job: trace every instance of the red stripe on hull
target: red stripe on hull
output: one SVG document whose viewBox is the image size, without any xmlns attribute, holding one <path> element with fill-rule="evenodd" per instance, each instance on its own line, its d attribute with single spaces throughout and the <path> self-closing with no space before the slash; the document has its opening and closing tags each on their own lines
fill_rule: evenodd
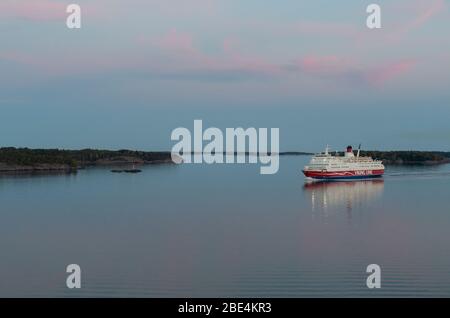
<svg viewBox="0 0 450 318">
<path fill-rule="evenodd" d="M 380 170 L 364 170 L 342 171 L 338 171 L 340 172 L 334 171 L 307 171 L 303 170 L 303 172 L 306 177 L 317 178 L 336 178 L 343 177 L 341 178 L 352 177 L 367 177 L 380 176 L 384 174 L 384 170 L 382 169 Z"/>
</svg>

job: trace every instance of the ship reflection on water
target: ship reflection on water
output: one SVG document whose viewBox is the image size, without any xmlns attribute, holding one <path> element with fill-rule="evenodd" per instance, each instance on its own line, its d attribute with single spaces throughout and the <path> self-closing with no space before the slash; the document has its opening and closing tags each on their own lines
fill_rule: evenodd
<svg viewBox="0 0 450 318">
<path fill-rule="evenodd" d="M 350 221 L 352 217 L 352 212 L 356 209 L 360 209 L 364 208 L 371 202 L 382 196 L 384 185 L 383 179 L 377 179 L 375 180 L 349 181 L 343 182 L 322 182 L 318 181 L 305 183 L 302 190 L 310 197 L 311 207 L 313 216 L 318 215 L 327 217 L 345 210 Z"/>
</svg>

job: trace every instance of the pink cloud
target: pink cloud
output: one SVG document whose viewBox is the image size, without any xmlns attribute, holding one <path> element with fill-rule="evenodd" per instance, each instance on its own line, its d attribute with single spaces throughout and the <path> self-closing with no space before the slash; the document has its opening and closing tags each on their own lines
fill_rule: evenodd
<svg viewBox="0 0 450 318">
<path fill-rule="evenodd" d="M 0 17 L 6 17 L 19 18 L 40 21 L 44 21 L 61 19 L 66 16 L 66 5 L 60 2 L 49 0 L 34 0 L 30 1 L 20 0 L 2 0 L 0 3 Z"/>
<path fill-rule="evenodd" d="M 62 55 L 58 57 L 45 57 L 41 55 L 39 59 L 30 55 L 11 52 L 0 54 L 0 58 L 31 66 L 49 76 L 56 76 L 77 75 L 107 72 L 118 72 L 125 71 L 129 74 L 145 74 L 152 78 L 184 80 L 257 80 L 270 78 L 295 80 L 299 75 L 304 79 L 310 79 L 328 80 L 345 85 L 364 84 L 371 86 L 379 85 L 407 73 L 416 65 L 414 60 L 402 60 L 391 63 L 371 66 L 362 64 L 354 58 L 338 56 L 331 54 L 326 55 L 312 54 L 303 56 L 287 61 L 269 59 L 257 53 L 243 53 L 239 45 L 240 41 L 235 37 L 222 40 L 222 51 L 214 54 L 208 54 L 195 44 L 195 39 L 191 33 L 172 29 L 160 36 L 154 37 L 139 36 L 136 42 L 141 48 L 125 55 L 115 54 L 105 57 L 97 58 L 84 54 L 75 54 L 69 57 Z M 142 55 L 143 50 L 149 54 Z"/>
<path fill-rule="evenodd" d="M 446 4 L 444 0 L 418 0 L 409 2 L 405 5 L 399 6 L 394 9 L 397 11 L 401 11 L 403 15 L 412 16 L 413 18 L 406 21 L 394 28 L 392 32 L 391 31 L 386 39 L 397 41 L 403 37 L 406 34 L 414 30 L 423 26 L 430 20 L 442 12 L 443 12 L 446 7 Z"/>
<path fill-rule="evenodd" d="M 167 50 L 173 52 L 180 53 L 197 54 L 198 50 L 194 47 L 193 38 L 191 35 L 185 32 L 180 32 L 175 29 L 171 29 L 168 33 L 154 41 L 154 44 L 158 47 L 163 50 Z"/>
<path fill-rule="evenodd" d="M 170 62 L 166 65 L 159 64 L 158 68 L 164 67 L 174 72 L 177 70 L 193 70 L 205 73 L 241 73 L 254 74 L 273 73 L 278 71 L 277 67 L 264 59 L 256 55 L 248 56 L 239 52 L 238 44 L 240 40 L 227 38 L 223 42 L 223 51 L 215 56 L 204 53 L 199 47 L 195 46 L 193 36 L 189 33 L 177 31 L 176 29 L 172 29 L 167 33 L 162 36 L 155 39 L 146 39 L 145 35 L 138 38 L 139 45 L 149 45 L 160 52 Z"/>
<path fill-rule="evenodd" d="M 2 51 L 4 52 L 0 52 L 0 60 L 4 60 L 12 62 L 30 66 L 33 65 L 37 65 L 36 59 L 31 56 L 30 55 L 15 51 Z"/>
<path fill-rule="evenodd" d="M 434 16 L 439 13 L 442 12 L 445 7 L 445 1 L 443 0 L 428 0 L 426 1 L 419 1 L 416 3 L 418 11 L 420 11 L 419 15 L 408 25 L 409 30 L 410 29 L 415 28 L 421 26 Z M 425 5 L 425 7 L 422 6 Z"/>
<path fill-rule="evenodd" d="M 343 69 L 347 64 L 344 60 L 335 56 L 321 56 L 309 55 L 301 58 L 298 62 L 302 69 L 307 72 L 325 72 L 338 71 Z"/>
<path fill-rule="evenodd" d="M 151 6 L 153 11 L 169 19 L 184 17 L 194 17 L 198 18 L 202 14 L 207 16 L 211 16 L 217 9 L 218 2 L 214 0 L 140 0 Z"/>
<path fill-rule="evenodd" d="M 69 1 L 43 0 L 0 0 L 0 18 L 14 18 L 40 22 L 49 21 L 61 21 L 64 23 L 68 15 L 67 11 L 67 6 L 73 2 Z M 107 14 L 102 14 L 103 8 L 100 0 L 98 0 L 99 2 L 84 4 L 81 7 L 83 13 L 87 14 L 90 18 L 94 17 L 97 18 L 107 16 Z"/>
<path fill-rule="evenodd" d="M 293 30 L 294 30 L 300 33 L 312 35 L 321 35 L 329 37 L 332 36 L 347 37 L 351 38 L 356 37 L 360 34 L 357 28 L 349 24 L 345 23 L 337 23 L 317 21 L 304 21 L 298 23 L 293 26 Z"/>
<path fill-rule="evenodd" d="M 228 37 L 223 40 L 223 48 L 224 52 L 231 53 L 235 52 L 236 50 L 239 46 L 240 42 L 237 38 L 233 37 Z"/>
<path fill-rule="evenodd" d="M 243 54 L 240 50 L 238 38 L 225 38 L 222 43 L 223 53 L 212 56 L 204 53 L 194 45 L 194 41 L 191 35 L 172 30 L 157 41 L 157 47 L 165 52 L 165 56 L 173 56 L 171 62 L 166 67 L 174 72 L 181 71 L 193 71 L 211 75 L 231 72 L 250 75 L 254 78 L 275 77 L 281 77 L 296 73 L 306 76 L 332 80 L 341 83 L 365 83 L 370 86 L 380 85 L 410 71 L 415 65 L 416 61 L 405 59 L 389 63 L 372 66 L 363 66 L 357 60 L 347 57 L 341 57 L 334 55 L 316 55 L 312 54 L 300 57 L 290 62 L 284 63 L 276 63 L 256 54 Z"/>
<path fill-rule="evenodd" d="M 402 75 L 410 71 L 417 63 L 413 60 L 404 60 L 392 63 L 373 69 L 367 72 L 366 77 L 367 81 L 371 84 L 377 85 L 382 84 L 394 78 Z"/>
<path fill-rule="evenodd" d="M 381 64 L 372 66 L 365 66 L 353 59 L 331 55 L 329 56 L 313 55 L 309 55 L 300 58 L 285 66 L 284 69 L 289 71 L 302 73 L 308 76 L 317 77 L 324 79 L 328 79 L 340 83 L 361 84 L 366 84 L 370 86 L 377 86 L 411 71 L 416 64 L 416 60 L 406 59 L 385 64 Z"/>
</svg>

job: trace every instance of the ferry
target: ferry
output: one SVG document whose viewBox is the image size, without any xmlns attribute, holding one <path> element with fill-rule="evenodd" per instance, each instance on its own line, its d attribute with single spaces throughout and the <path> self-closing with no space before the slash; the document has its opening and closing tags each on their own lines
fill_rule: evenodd
<svg viewBox="0 0 450 318">
<path fill-rule="evenodd" d="M 357 155 L 354 154 L 352 146 L 348 146 L 343 156 L 337 154 L 333 155 L 329 153 L 329 148 L 327 145 L 325 152 L 314 155 L 309 164 L 304 167 L 303 172 L 307 179 L 332 180 L 365 179 L 381 177 L 384 173 L 385 168 L 381 160 L 375 160 L 370 157 L 364 157 L 360 156 L 360 147 L 358 148 Z"/>
</svg>

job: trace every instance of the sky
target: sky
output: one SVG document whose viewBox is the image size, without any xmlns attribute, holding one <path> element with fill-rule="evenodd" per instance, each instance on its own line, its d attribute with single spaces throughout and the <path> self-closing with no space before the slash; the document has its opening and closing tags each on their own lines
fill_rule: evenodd
<svg viewBox="0 0 450 318">
<path fill-rule="evenodd" d="M 335 150 L 350 144 L 362 144 L 365 149 L 450 150 L 450 0 L 333 1 L 264 0 L 0 0 L 0 146 L 44 148 L 93 148 L 159 150 L 170 150 L 174 143 L 170 139 L 171 131 L 179 126 L 193 129 L 193 119 L 202 119 L 204 127 L 280 128 L 280 150 L 319 151 L 328 143 Z M 72 3 L 80 4 L 82 12 L 82 28 L 74 31 L 66 27 L 66 6 Z M 382 29 L 371 30 L 366 27 L 366 8 L 372 2 L 381 6 Z"/>
</svg>

